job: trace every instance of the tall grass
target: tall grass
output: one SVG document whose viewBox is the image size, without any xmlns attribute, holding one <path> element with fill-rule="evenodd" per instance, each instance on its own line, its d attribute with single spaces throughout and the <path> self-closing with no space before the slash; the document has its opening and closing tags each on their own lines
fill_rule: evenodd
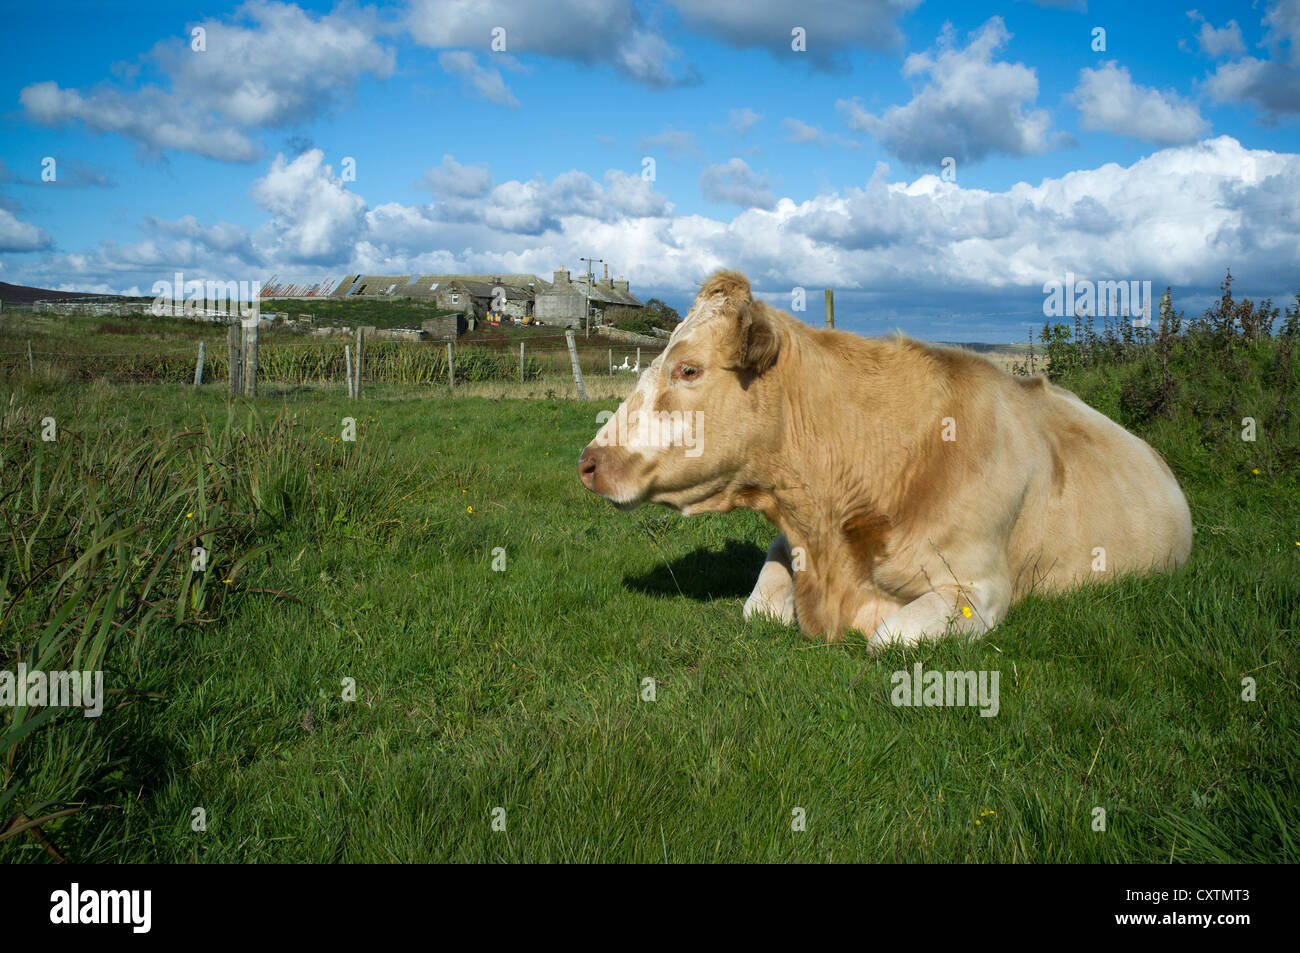
<svg viewBox="0 0 1300 953">
<path fill-rule="evenodd" d="M 127 353 L 110 356 L 90 354 L 62 354 L 55 360 L 42 360 L 38 368 L 44 373 L 56 373 L 64 380 L 85 382 L 104 376 L 119 382 L 193 383 L 196 354 L 192 351 L 181 353 Z M 341 387 L 346 379 L 345 338 L 338 338 L 326 343 L 261 344 L 258 351 L 259 380 L 292 383 L 338 383 Z M 411 385 L 447 384 L 448 379 L 446 345 L 387 341 L 367 341 L 364 346 L 363 376 L 367 381 Z M 455 369 L 457 381 L 518 381 L 520 372 L 518 355 L 475 346 L 460 346 L 455 351 Z M 223 344 L 206 350 L 204 368 L 204 382 L 228 380 L 228 352 Z M 15 353 L 3 361 L 9 375 L 18 377 L 26 372 L 26 355 Z M 543 375 L 543 365 L 531 355 L 524 363 L 524 380 L 537 380 Z"/>
<path fill-rule="evenodd" d="M 153 697 L 134 683 L 138 661 L 150 642 L 181 631 L 201 631 L 227 618 L 232 599 L 293 597 L 245 583 L 251 565 L 291 523 L 327 537 L 331 526 L 364 516 L 371 522 L 396 500 L 401 481 L 388 472 L 383 451 L 359 455 L 339 437 L 310 430 L 287 412 L 268 419 L 251 406 L 231 406 L 225 419 L 173 433 L 126 430 L 86 400 L 66 416 L 40 417 L 31 393 L 9 392 L 0 428 L 0 671 L 25 663 L 30 671 L 103 671 L 109 700 L 100 719 L 86 719 L 80 710 L 20 705 L 0 708 L 0 844 L 31 835 L 57 857 L 56 835 L 44 825 L 99 806 L 86 799 L 91 790 L 112 798 L 118 767 L 113 753 L 123 742 L 117 711 Z"/>
</svg>

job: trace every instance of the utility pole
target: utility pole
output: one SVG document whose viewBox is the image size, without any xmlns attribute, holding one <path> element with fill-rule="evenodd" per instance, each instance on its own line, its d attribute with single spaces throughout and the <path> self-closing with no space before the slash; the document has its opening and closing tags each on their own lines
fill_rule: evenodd
<svg viewBox="0 0 1300 953">
<path fill-rule="evenodd" d="M 589 310 L 590 312 L 590 286 L 593 278 L 592 267 L 594 263 L 604 263 L 603 259 L 580 258 L 578 259 L 587 263 L 585 294 L 584 321 L 586 332 L 588 338 L 590 334 Z"/>
</svg>

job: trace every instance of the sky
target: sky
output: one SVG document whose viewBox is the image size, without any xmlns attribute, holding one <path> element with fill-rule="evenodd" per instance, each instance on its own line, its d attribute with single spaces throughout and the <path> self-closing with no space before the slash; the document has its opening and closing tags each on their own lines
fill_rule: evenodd
<svg viewBox="0 0 1300 953">
<path fill-rule="evenodd" d="M 835 288 L 837 326 L 865 334 L 907 333 L 934 341 L 1020 341 L 1043 323 L 1049 281 L 1149 281 L 1190 316 L 1201 314 L 1230 268 L 1239 293 L 1286 303 L 1300 291 L 1300 0 L 1189 4 L 1043 0 L 984 5 L 913 0 L 413 0 L 407 4 L 53 2 L 10 6 L 0 41 L 0 280 L 50 288 L 145 295 L 174 276 L 218 282 L 350 273 L 582 271 L 581 257 L 600 259 L 643 300 L 658 296 L 684 313 L 706 276 L 723 267 L 746 273 L 757 296 L 820 326 L 824 288 Z"/>
</svg>

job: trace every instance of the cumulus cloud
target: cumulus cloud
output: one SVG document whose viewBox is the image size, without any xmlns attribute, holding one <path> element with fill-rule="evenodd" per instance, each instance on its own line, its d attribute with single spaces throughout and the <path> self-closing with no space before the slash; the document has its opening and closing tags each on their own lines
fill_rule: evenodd
<svg viewBox="0 0 1300 953">
<path fill-rule="evenodd" d="M 144 228 L 154 234 L 185 240 L 192 243 L 197 250 L 229 255 L 243 262 L 256 263 L 260 257 L 252 245 L 251 236 L 247 228 L 229 223 L 218 223 L 214 225 L 203 225 L 191 214 L 175 220 L 166 220 L 151 216 L 145 219 Z"/>
<path fill-rule="evenodd" d="M 248 162 L 256 159 L 261 151 L 259 146 L 233 126 L 213 122 L 203 113 L 190 109 L 183 100 L 156 87 L 148 86 L 130 93 L 106 87 L 94 89 L 85 95 L 74 89 L 62 89 L 52 80 L 29 85 L 20 91 L 19 99 L 27 117 L 42 125 L 56 127 L 79 121 L 92 131 L 114 133 L 136 142 L 149 154 L 156 155 L 167 149 L 189 152 L 224 161 Z"/>
<path fill-rule="evenodd" d="M 994 153 L 1019 156 L 1045 153 L 1056 144 L 1047 110 L 1032 107 L 1039 93 L 1036 71 L 1020 63 L 995 62 L 994 55 L 1011 37 L 1000 17 L 993 17 L 971 35 L 967 47 L 956 47 L 953 30 L 946 26 L 934 51 L 907 56 L 902 73 L 910 79 L 927 79 L 906 105 L 889 107 L 880 117 L 869 113 L 858 100 L 839 100 L 836 105 L 852 130 L 870 133 L 888 152 L 913 165 L 934 165 L 947 155 L 964 162 L 977 162 Z"/>
<path fill-rule="evenodd" d="M 1171 283 L 1183 302 L 1195 288 L 1211 294 L 1227 266 L 1253 294 L 1289 298 L 1300 267 L 1300 155 L 1250 149 L 1227 136 L 1164 149 L 1126 166 L 1111 163 L 997 191 L 968 188 L 929 174 L 894 183 L 882 163 L 864 186 L 746 206 L 729 218 L 679 213 L 641 177 L 611 170 L 600 181 L 576 170 L 545 179 L 503 181 L 476 199 L 458 197 L 425 205 L 386 204 L 371 208 L 343 188 L 316 152 L 288 162 L 279 156 L 255 192 L 271 220 L 250 235 L 265 274 L 315 262 L 321 271 L 392 273 L 465 270 L 547 273 L 594 251 L 632 279 L 634 292 L 688 300 L 707 273 L 721 266 L 740 269 L 773 301 L 793 287 L 836 287 L 847 316 L 858 310 L 876 315 L 932 315 L 938 311 L 1019 311 L 1028 323 L 1042 323 L 1042 284 L 1070 273 L 1095 280 L 1151 280 L 1158 289 Z M 23 263 L 24 284 L 148 285 L 178 267 L 243 276 L 238 228 L 180 220 L 151 226 L 147 240 Z M 734 161 L 721 165 L 720 181 L 763 187 L 752 171 Z"/>
<path fill-rule="evenodd" d="M 456 162 L 452 155 L 445 154 L 440 165 L 425 171 L 423 178 L 423 184 L 436 194 L 448 197 L 473 199 L 486 195 L 492 185 L 492 174 L 486 166 L 466 166 Z"/>
<path fill-rule="evenodd" d="M 455 0 L 413 0 L 404 22 L 415 42 L 436 49 L 481 49 L 491 40 L 495 29 L 504 29 L 505 49 L 511 53 L 531 53 L 593 65 L 607 65 L 633 80 L 658 89 L 694 82 L 698 74 L 681 52 L 645 25 L 632 0 L 554 0 L 548 3 L 520 3 L 515 0 L 476 0 L 472 3 Z"/>
<path fill-rule="evenodd" d="M 350 93 L 356 81 L 365 74 L 385 79 L 395 71 L 394 53 L 380 44 L 374 35 L 379 26 L 373 13 L 363 8 L 347 8 L 314 17 L 294 4 L 253 0 L 236 9 L 230 22 L 212 19 L 192 24 L 205 30 L 207 52 L 194 52 L 188 40 L 167 40 L 155 46 L 151 56 L 170 78 L 174 92 L 188 102 L 243 126 L 279 127 L 325 110 Z"/>
<path fill-rule="evenodd" d="M 29 252 L 42 250 L 51 247 L 52 239 L 44 229 L 19 219 L 8 209 L 0 207 L 0 252 Z"/>
<path fill-rule="evenodd" d="M 254 182 L 249 194 L 257 204 L 272 216 L 263 227 L 262 244 L 265 254 L 292 262 L 331 264 L 348 258 L 353 245 L 363 233 L 366 203 L 363 198 L 348 190 L 330 166 L 324 163 L 322 150 L 312 149 L 290 161 L 277 154 L 268 173 Z"/>
<path fill-rule="evenodd" d="M 165 150 L 185 151 L 224 161 L 249 162 L 261 157 L 262 147 L 247 136 L 241 127 L 278 127 L 312 116 L 349 96 L 358 78 L 367 74 L 387 78 L 394 70 L 394 57 L 373 37 L 377 26 L 372 13 L 355 9 L 314 16 L 291 4 L 254 0 L 238 8 L 228 20 L 204 20 L 190 26 L 204 30 L 205 51 L 193 50 L 190 37 L 157 43 L 146 57 L 168 80 L 170 89 L 151 84 L 132 89 L 103 84 L 86 91 L 61 87 L 54 81 L 35 82 L 21 90 L 19 99 L 28 118 L 52 127 L 78 122 L 95 131 L 117 134 L 138 143 L 146 153 L 156 155 Z"/>
<path fill-rule="evenodd" d="M 814 64 L 823 67 L 836 65 L 837 56 L 850 47 L 862 47 L 877 51 L 894 51 L 902 49 L 903 37 L 897 22 L 903 14 L 919 5 L 920 0 L 819 0 L 793 6 L 786 0 L 670 0 L 688 24 L 735 47 L 765 49 L 783 58 L 791 54 L 805 57 Z M 792 29 L 802 27 L 806 32 L 806 52 L 794 54 L 792 50 Z"/>
<path fill-rule="evenodd" d="M 1217 58 L 1228 55 L 1245 53 L 1245 45 L 1239 25 L 1236 20 L 1229 20 L 1224 27 L 1216 29 L 1196 10 L 1191 10 L 1187 12 L 1189 18 L 1201 24 L 1197 37 L 1200 50 L 1210 57 Z"/>
<path fill-rule="evenodd" d="M 1080 126 L 1085 129 L 1109 132 L 1161 144 L 1179 144 L 1194 141 L 1206 132 L 1209 124 L 1200 115 L 1195 104 L 1182 99 L 1174 90 L 1166 93 L 1133 82 L 1127 68 L 1111 61 L 1095 69 L 1086 68 L 1080 71 L 1080 80 L 1071 97 L 1080 112 Z"/>
<path fill-rule="evenodd" d="M 757 174 L 740 158 L 734 157 L 725 163 L 707 166 L 699 179 L 701 190 L 706 199 L 714 202 L 735 204 L 746 208 L 751 207 L 771 210 L 775 205 L 775 197 L 766 178 Z"/>
<path fill-rule="evenodd" d="M 1270 115 L 1300 113 L 1300 0 L 1273 0 L 1261 22 L 1267 28 L 1262 44 L 1269 51 L 1270 59 L 1248 56 L 1222 63 L 1205 79 L 1205 89 L 1214 100 L 1225 103 L 1236 102 L 1250 103 Z"/>
</svg>

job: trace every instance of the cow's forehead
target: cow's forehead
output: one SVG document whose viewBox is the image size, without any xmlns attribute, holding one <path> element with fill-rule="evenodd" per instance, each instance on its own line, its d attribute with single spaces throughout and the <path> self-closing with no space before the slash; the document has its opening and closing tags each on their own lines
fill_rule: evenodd
<svg viewBox="0 0 1300 953">
<path fill-rule="evenodd" d="M 669 347 L 678 342 L 696 336 L 699 330 L 719 315 L 724 298 L 717 294 L 706 297 L 698 297 L 693 304 L 687 315 L 672 333 L 669 340 Z"/>
</svg>

